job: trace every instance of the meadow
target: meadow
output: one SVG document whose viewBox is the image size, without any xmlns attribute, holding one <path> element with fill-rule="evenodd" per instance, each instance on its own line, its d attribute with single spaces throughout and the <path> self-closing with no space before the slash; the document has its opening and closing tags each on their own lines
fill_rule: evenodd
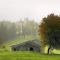
<svg viewBox="0 0 60 60">
<path fill-rule="evenodd" d="M 55 50 L 52 52 L 56 54 L 54 54 L 48 54 L 50 55 L 39 53 L 41 52 L 37 52 L 25 51 L 14 51 L 16 52 L 12 51 L 11 52 L 11 47 L 12 45 L 22 43 L 26 41 L 34 39 L 38 39 L 38 37 L 37 36 L 33 37 L 35 36 L 26 36 L 25 38 L 21 38 L 19 37 L 11 41 L 9 41 L 2 45 L 2 47 L 0 49 L 0 60 L 60 60 L 60 55 L 57 54 L 58 52 L 59 54 L 60 50 L 56 51 L 58 50 Z M 5 46 L 5 47 L 4 48 L 4 46 Z M 46 47 L 46 49 L 47 49 L 47 48 Z"/>
<path fill-rule="evenodd" d="M 43 54 L 35 52 L 30 52 L 26 51 L 28 52 L 24 51 L 21 51 L 17 52 L 0 52 L 0 60 L 60 60 L 60 55 L 55 55 L 57 54 L 52 55 L 54 54 L 51 55 Z"/>
</svg>

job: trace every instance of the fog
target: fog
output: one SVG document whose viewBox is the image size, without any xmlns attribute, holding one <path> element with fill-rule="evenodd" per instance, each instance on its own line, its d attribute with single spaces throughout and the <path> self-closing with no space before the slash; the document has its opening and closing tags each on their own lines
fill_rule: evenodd
<svg viewBox="0 0 60 60">
<path fill-rule="evenodd" d="M 60 0 L 0 0 L 0 21 L 3 20 L 13 21 L 17 21 L 21 19 L 21 18 L 25 18 L 28 17 L 28 18 L 33 20 L 34 18 L 36 22 L 40 22 L 42 19 L 44 17 L 51 13 L 54 13 L 59 15 L 60 11 L 60 7 L 59 9 L 60 3 L 59 4 Z"/>
</svg>

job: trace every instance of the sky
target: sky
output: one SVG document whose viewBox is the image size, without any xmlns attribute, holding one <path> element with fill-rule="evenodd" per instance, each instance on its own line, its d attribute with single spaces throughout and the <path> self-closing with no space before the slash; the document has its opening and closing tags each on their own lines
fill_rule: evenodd
<svg viewBox="0 0 60 60">
<path fill-rule="evenodd" d="M 28 17 L 28 18 L 33 20 L 34 18 L 36 22 L 40 22 L 41 21 L 43 17 L 47 16 L 47 15 L 52 13 L 60 15 L 60 0 L 0 0 L 0 20 L 4 20 L 13 21 L 19 21 L 20 19 Z"/>
</svg>

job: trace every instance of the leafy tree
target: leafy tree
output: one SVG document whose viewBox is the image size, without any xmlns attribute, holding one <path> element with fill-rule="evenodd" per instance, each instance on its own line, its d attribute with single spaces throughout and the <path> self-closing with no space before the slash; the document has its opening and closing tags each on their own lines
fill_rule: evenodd
<svg viewBox="0 0 60 60">
<path fill-rule="evenodd" d="M 52 48 L 60 48 L 60 16 L 52 14 L 51 14 L 49 15 L 48 16 L 43 18 L 41 24 L 39 26 L 39 34 L 41 39 L 42 45 L 42 46 L 49 45 L 48 52 L 49 55 L 49 50 Z"/>
</svg>

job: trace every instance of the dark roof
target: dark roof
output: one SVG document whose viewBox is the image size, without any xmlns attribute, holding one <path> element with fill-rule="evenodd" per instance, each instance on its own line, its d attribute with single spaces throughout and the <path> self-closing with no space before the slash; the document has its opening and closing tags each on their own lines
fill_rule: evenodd
<svg viewBox="0 0 60 60">
<path fill-rule="evenodd" d="M 33 45 L 37 46 L 35 45 L 40 46 L 40 41 L 36 39 L 34 40 L 27 41 L 19 44 L 17 44 L 10 47 L 15 47 L 25 45 L 25 44 L 30 45 L 28 44 Z"/>
</svg>

